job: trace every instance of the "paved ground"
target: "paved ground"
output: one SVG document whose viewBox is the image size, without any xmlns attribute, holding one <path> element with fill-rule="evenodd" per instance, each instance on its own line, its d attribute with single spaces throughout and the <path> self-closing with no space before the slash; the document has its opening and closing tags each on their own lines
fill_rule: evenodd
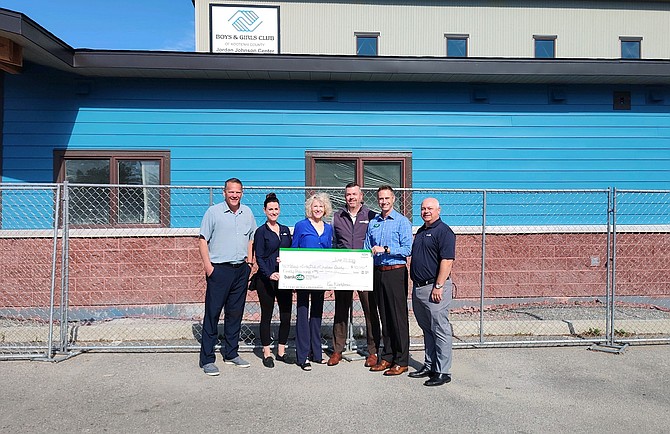
<svg viewBox="0 0 670 434">
<path fill-rule="evenodd" d="M 304 372 L 294 365 L 279 364 L 275 369 L 264 368 L 256 354 L 243 353 L 252 364 L 251 368 L 243 369 L 219 363 L 222 373 L 220 377 L 206 377 L 197 367 L 197 353 L 83 354 L 57 364 L 23 361 L 0 361 L 0 432 L 200 432 L 360 432 L 514 432 L 518 433 L 559 432 L 670 432 L 670 345 L 630 347 L 622 356 L 590 351 L 586 347 L 456 350 L 452 384 L 430 389 L 422 385 L 423 381 L 406 377 L 388 378 L 366 371 L 362 361 L 344 362 L 335 367 L 315 366 L 312 372 Z M 422 353 L 414 352 L 412 364 L 418 368 Z"/>
</svg>

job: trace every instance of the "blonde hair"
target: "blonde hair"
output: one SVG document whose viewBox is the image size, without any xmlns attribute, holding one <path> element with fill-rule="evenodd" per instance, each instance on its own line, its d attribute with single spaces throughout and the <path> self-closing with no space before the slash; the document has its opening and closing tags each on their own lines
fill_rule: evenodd
<svg viewBox="0 0 670 434">
<path fill-rule="evenodd" d="M 324 193 L 317 193 L 312 195 L 306 200 L 305 205 L 305 213 L 308 218 L 312 218 L 312 206 L 315 201 L 321 202 L 324 207 L 324 212 L 323 219 L 326 219 L 332 212 L 332 205 L 330 200 L 328 194 Z"/>
</svg>

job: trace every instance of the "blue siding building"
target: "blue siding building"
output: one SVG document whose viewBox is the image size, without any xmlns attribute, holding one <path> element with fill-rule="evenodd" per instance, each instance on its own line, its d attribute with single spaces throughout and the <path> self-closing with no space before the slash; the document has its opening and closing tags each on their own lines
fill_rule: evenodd
<svg viewBox="0 0 670 434">
<path fill-rule="evenodd" d="M 218 185 L 232 173 L 241 173 L 249 185 L 305 185 L 305 151 L 380 152 L 411 151 L 413 188 L 603 188 L 610 187 L 651 189 L 670 188 L 670 107 L 665 101 L 661 104 L 646 104 L 644 86 L 627 86 L 633 98 L 631 111 L 612 111 L 612 93 L 618 86 L 569 85 L 563 104 L 547 102 L 547 85 L 491 85 L 487 102 L 471 102 L 468 84 L 436 83 L 336 83 L 337 101 L 318 101 L 323 82 L 189 80 L 94 78 L 86 80 L 87 94 L 77 94 L 80 77 L 28 64 L 24 73 L 4 76 L 3 182 L 52 182 L 54 178 L 53 150 L 170 150 L 171 182 L 175 185 Z"/>
<path fill-rule="evenodd" d="M 349 56 L 249 55 L 218 55 L 196 53 L 94 51 L 72 49 L 22 14 L 0 9 L 0 37 L 24 50 L 21 67 L 5 63 L 2 86 L 1 180 L 5 183 L 45 183 L 64 179 L 57 152 L 99 153 L 159 151 L 166 153 L 161 182 L 176 185 L 218 185 L 233 174 L 244 179 L 247 185 L 321 185 L 318 160 L 333 161 L 361 158 L 373 163 L 395 158 L 402 163 L 399 187 L 503 189 L 514 188 L 551 189 L 595 188 L 670 189 L 670 61 L 650 61 L 541 59 L 363 58 Z M 357 168 L 356 175 L 364 185 L 371 186 Z M 122 182 L 112 176 L 110 183 Z"/>
<path fill-rule="evenodd" d="M 202 301 L 202 269 L 195 242 L 202 215 L 211 203 L 223 200 L 217 188 L 229 177 L 241 177 L 246 187 L 244 200 L 261 220 L 263 197 L 270 187 L 282 196 L 282 221 L 290 225 L 303 218 L 306 189 L 340 188 L 355 179 L 369 192 L 384 183 L 399 187 L 397 205 L 418 227 L 421 198 L 434 194 L 444 206 L 442 215 L 459 233 L 459 298 L 477 298 L 486 284 L 494 298 L 599 296 L 609 287 L 611 249 L 618 248 L 620 277 L 628 295 L 638 295 L 637 281 L 649 282 L 644 295 L 668 296 L 667 249 L 670 218 L 670 59 L 499 58 L 258 54 L 230 54 L 74 49 L 19 12 L 0 11 L 0 83 L 0 237 L 5 253 L 0 277 L 22 292 L 30 277 L 23 276 L 23 256 L 40 250 L 55 259 L 61 230 L 63 253 L 72 237 L 71 277 L 79 305 L 193 303 Z M 613 213 L 611 188 L 648 191 L 621 195 L 619 214 Z M 615 216 L 622 237 L 616 246 Z"/>
</svg>

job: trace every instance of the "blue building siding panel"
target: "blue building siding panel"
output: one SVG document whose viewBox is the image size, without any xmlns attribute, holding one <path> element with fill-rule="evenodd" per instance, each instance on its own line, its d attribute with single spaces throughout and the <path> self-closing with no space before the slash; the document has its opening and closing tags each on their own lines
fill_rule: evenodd
<svg viewBox="0 0 670 434">
<path fill-rule="evenodd" d="M 104 79 L 86 79 L 90 92 L 79 92 L 79 78 L 42 68 L 27 68 L 24 74 L 6 77 L 5 90 L 3 182 L 53 182 L 53 149 L 171 150 L 172 185 L 217 185 L 233 174 L 242 177 L 248 185 L 302 185 L 305 181 L 305 150 L 360 151 L 412 151 L 413 188 L 490 188 L 670 188 L 670 104 L 646 104 L 644 87 L 632 87 L 633 111 L 612 111 L 612 92 L 619 88 L 604 86 L 577 86 L 566 88 L 566 103 L 552 105 L 548 99 L 549 86 L 489 85 L 486 103 L 471 102 L 471 86 L 463 84 L 259 82 Z M 324 86 L 337 88 L 336 102 L 318 101 L 319 90 Z"/>
<path fill-rule="evenodd" d="M 54 217 L 54 208 L 56 193 L 54 188 L 34 186 L 34 188 L 26 189 L 15 189 L 7 188 L 0 189 L 0 193 L 2 194 L 1 221 L 3 229 L 25 230 L 46 229 L 53 229 L 55 224 Z"/>
</svg>

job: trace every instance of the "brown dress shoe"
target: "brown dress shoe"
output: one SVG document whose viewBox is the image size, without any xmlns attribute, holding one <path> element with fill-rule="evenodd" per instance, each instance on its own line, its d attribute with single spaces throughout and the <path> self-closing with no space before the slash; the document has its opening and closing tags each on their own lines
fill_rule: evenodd
<svg viewBox="0 0 670 434">
<path fill-rule="evenodd" d="M 375 372 L 379 371 L 383 371 L 391 367 L 391 363 L 385 360 L 381 360 L 380 362 L 370 368 L 370 371 Z"/>
<path fill-rule="evenodd" d="M 334 366 L 338 364 L 341 360 L 342 358 L 342 354 L 338 352 L 334 352 L 330 357 L 327 363 L 328 366 Z"/>
<path fill-rule="evenodd" d="M 365 363 L 365 367 L 371 367 L 376 365 L 378 360 L 377 356 L 374 354 L 370 354 L 366 359 Z"/>
<path fill-rule="evenodd" d="M 392 367 L 385 371 L 383 375 L 388 376 L 395 376 L 400 375 L 408 371 L 408 366 L 402 366 L 395 364 Z"/>
</svg>

